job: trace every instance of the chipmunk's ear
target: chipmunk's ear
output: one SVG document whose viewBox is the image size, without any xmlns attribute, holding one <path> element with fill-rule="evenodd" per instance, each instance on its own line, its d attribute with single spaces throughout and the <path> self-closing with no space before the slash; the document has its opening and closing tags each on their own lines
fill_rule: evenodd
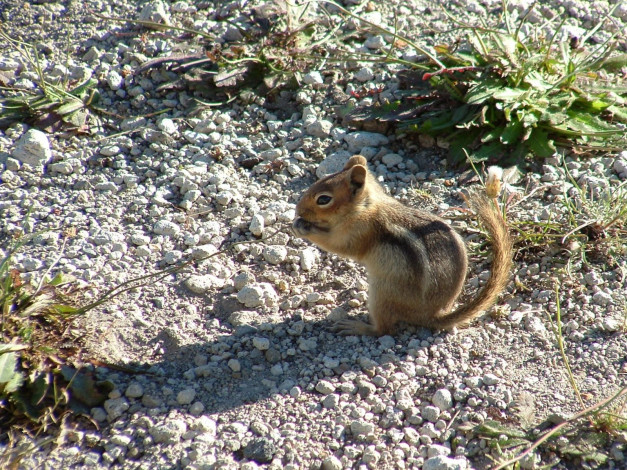
<svg viewBox="0 0 627 470">
<path fill-rule="evenodd" d="M 343 170 L 347 170 L 357 165 L 360 165 L 365 167 L 367 166 L 367 162 L 365 158 L 363 156 L 359 155 L 354 155 L 348 160 L 343 169 Z"/>
<path fill-rule="evenodd" d="M 349 169 L 349 177 L 350 185 L 352 190 L 352 194 L 355 195 L 359 194 L 363 190 L 367 177 L 367 168 L 360 164 L 353 166 Z M 364 163 L 365 165 L 365 158 Z"/>
</svg>

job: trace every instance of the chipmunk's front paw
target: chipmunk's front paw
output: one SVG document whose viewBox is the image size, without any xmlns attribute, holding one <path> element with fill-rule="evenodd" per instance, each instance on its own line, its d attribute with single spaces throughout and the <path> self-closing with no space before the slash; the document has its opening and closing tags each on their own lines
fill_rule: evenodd
<svg viewBox="0 0 627 470">
<path fill-rule="evenodd" d="M 363 335 L 376 336 L 377 334 L 373 326 L 360 320 L 350 319 L 343 319 L 338 321 L 333 325 L 332 330 L 333 332 L 344 335 Z"/>
</svg>

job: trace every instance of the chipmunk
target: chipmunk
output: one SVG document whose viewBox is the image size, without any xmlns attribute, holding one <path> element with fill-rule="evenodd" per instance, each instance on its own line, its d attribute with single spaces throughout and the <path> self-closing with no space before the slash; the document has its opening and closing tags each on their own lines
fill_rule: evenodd
<svg viewBox="0 0 627 470">
<path fill-rule="evenodd" d="M 369 283 L 369 309 L 370 323 L 349 319 L 340 320 L 334 329 L 339 333 L 377 336 L 394 333 L 398 321 L 438 329 L 447 329 L 466 323 L 491 306 L 508 282 L 512 263 L 512 245 L 507 226 L 497 207 L 484 195 L 475 194 L 468 200 L 492 239 L 493 259 L 490 277 L 483 288 L 474 299 L 451 312 L 452 307 L 460 294 L 466 277 L 468 262 L 465 244 L 460 235 L 442 219 L 433 214 L 406 206 L 387 194 L 368 169 L 364 156 L 355 155 L 349 159 L 342 171 L 323 178 L 308 189 L 297 204 L 293 230 L 297 236 L 307 239 L 325 250 L 353 259 L 366 267 Z"/>
</svg>

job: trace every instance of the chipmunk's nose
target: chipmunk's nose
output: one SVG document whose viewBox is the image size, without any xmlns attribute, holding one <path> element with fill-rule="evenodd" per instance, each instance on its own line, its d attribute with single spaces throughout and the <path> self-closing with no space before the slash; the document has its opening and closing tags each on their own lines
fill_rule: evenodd
<svg viewBox="0 0 627 470">
<path fill-rule="evenodd" d="M 308 232 L 311 230 L 312 224 L 301 217 L 298 217 L 294 220 L 293 225 L 293 229 L 298 233 Z"/>
</svg>

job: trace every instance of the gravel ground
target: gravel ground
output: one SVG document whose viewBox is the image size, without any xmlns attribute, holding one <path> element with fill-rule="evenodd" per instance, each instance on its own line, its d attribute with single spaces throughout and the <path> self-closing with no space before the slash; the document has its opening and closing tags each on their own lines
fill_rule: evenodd
<svg viewBox="0 0 627 470">
<path fill-rule="evenodd" d="M 54 270 L 72 274 L 100 293 L 119 282 L 217 251 L 224 243 L 273 236 L 262 242 L 242 245 L 117 298 L 80 321 L 88 356 L 117 365 L 149 365 L 150 374 L 131 374 L 101 367 L 96 373 L 116 386 L 102 408 L 91 409 L 94 426 L 69 431 L 59 446 L 46 447 L 23 460 L 21 468 L 244 468 L 384 468 L 465 469 L 491 466 L 489 442 L 466 432 L 464 424 L 493 419 L 520 425 L 535 424 L 553 414 L 568 416 L 579 410 L 548 319 L 556 310 L 555 282 L 559 284 L 567 355 L 581 391 L 591 404 L 625 386 L 627 339 L 624 334 L 627 255 L 620 247 L 610 257 L 589 255 L 585 262 L 577 246 L 521 251 L 515 262 L 515 278 L 495 310 L 464 329 L 443 334 L 410 327 L 382 338 L 340 337 L 329 331 L 333 319 L 366 313 L 367 284 L 363 268 L 295 239 L 287 229 L 300 193 L 318 177 L 334 170 L 353 153 L 362 153 L 388 190 L 402 201 L 446 216 L 472 242 L 478 238 L 460 211 L 460 192 L 473 176 L 446 168 L 444 154 L 402 136 L 357 131 L 343 127 L 337 111 L 352 99 L 350 91 L 383 87 L 385 95 L 396 88 L 395 67 L 377 64 L 325 63 L 304 73 L 296 89 L 262 97 L 244 98 L 188 116 L 194 92 L 160 86 L 177 77 L 165 64 L 136 71 L 147 60 L 181 52 L 181 35 L 102 20 L 93 13 L 127 18 L 168 19 L 172 24 L 204 31 L 224 44 L 240 39 L 254 17 L 275 6 L 258 1 L 114 2 L 71 1 L 8 2 L 0 6 L 4 30 L 12 37 L 39 44 L 47 77 L 97 78 L 102 106 L 111 113 L 100 132 L 83 134 L 43 133 L 17 124 L 0 133 L 0 239 L 5 247 L 13 232 L 46 230 L 16 256 L 16 266 L 26 279 L 38 279 L 59 256 L 63 228 L 77 227 Z M 603 190 L 627 180 L 627 151 L 593 159 L 551 158 L 511 182 L 511 220 L 557 221 L 566 216 L 564 198 L 577 198 L 564 168 L 580 183 Z M 396 11 L 400 31 L 422 31 L 419 41 L 433 43 L 433 29 L 450 29 L 442 4 L 420 0 L 391 0 L 382 5 L 350 0 L 346 6 L 392 28 Z M 566 28 L 572 35 L 593 24 L 614 1 L 551 0 L 535 10 L 534 24 L 567 16 Z M 35 77 L 33 68 L 5 42 L 0 42 L 0 72 L 27 89 Z M 475 19 L 499 14 L 500 1 L 448 1 L 445 8 L 454 15 Z M 474 248 L 466 293 L 471 296 L 487 277 L 488 261 Z M 619 436 L 605 448 L 612 458 L 605 468 L 625 468 L 625 436 Z M 355 50 L 379 50 L 387 44 L 384 36 L 357 35 Z M 615 12 L 614 27 L 626 31 L 627 9 L 624 4 Z M 549 461 L 550 455 L 533 455 L 522 463 L 526 469 Z M 518 16 L 532 3 L 526 0 L 510 2 L 511 13 Z M 610 32 L 606 27 L 597 34 L 600 41 Z M 312 18 L 325 16 L 312 6 Z M 563 461 L 553 468 L 575 468 Z"/>
</svg>

